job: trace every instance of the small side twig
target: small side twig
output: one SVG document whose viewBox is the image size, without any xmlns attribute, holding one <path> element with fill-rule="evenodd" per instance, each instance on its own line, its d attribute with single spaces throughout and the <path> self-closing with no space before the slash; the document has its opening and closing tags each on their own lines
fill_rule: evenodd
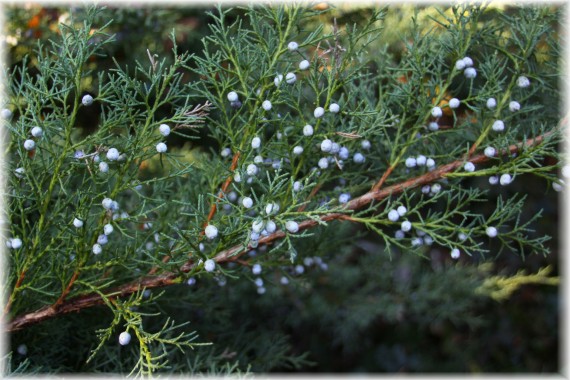
<svg viewBox="0 0 570 380">
<path fill-rule="evenodd" d="M 395 166 L 393 163 L 384 173 L 379 181 L 373 186 L 371 190 L 374 191 L 376 191 L 380 189 L 383 185 L 388 177 L 392 172 L 394 170 Z"/>
<path fill-rule="evenodd" d="M 320 189 L 322 185 L 322 184 L 319 183 L 314 187 L 309 195 L 306 200 L 306 203 L 305 203 L 299 207 L 297 211 L 300 212 L 304 211 L 305 210 L 307 206 L 309 201 L 313 198 Z"/>
<path fill-rule="evenodd" d="M 222 198 L 225 194 L 228 188 L 231 183 L 233 178 L 231 173 L 227 178 L 218 194 L 218 198 Z M 216 212 L 217 208 L 216 202 L 214 201 L 211 206 L 207 219 L 204 225 L 205 228 L 213 218 Z M 230 168 L 230 172 L 233 172 L 237 167 L 240 155 L 239 151 L 233 155 L 232 163 Z M 204 231 L 200 232 L 203 236 Z"/>
<path fill-rule="evenodd" d="M 14 292 L 21 286 L 25 277 L 26 272 L 25 270 L 21 272 L 12 292 L 4 309 L 4 315 L 8 314 L 12 304 L 14 296 Z"/>
<path fill-rule="evenodd" d="M 155 58 L 158 58 L 158 55 L 156 54 L 151 54 L 150 50 L 148 49 L 147 48 L 147 52 L 149 59 L 149 60 L 151 64 L 153 72 L 157 72 L 156 71 L 157 62 L 155 60 Z"/>
<path fill-rule="evenodd" d="M 183 123 L 180 123 L 175 126 L 173 130 L 184 128 L 195 128 L 199 126 L 199 124 L 203 124 L 205 121 L 205 117 L 209 114 L 210 108 L 212 104 L 207 101 L 204 104 L 195 106 L 193 109 L 186 111 L 183 115 L 190 120 L 192 120 L 192 123 L 187 122 Z"/>
<path fill-rule="evenodd" d="M 76 270 L 73 275 L 68 284 L 58 299 L 53 306 L 55 308 L 62 304 L 65 299 L 71 290 L 72 287 L 79 275 L 79 270 Z"/>
</svg>

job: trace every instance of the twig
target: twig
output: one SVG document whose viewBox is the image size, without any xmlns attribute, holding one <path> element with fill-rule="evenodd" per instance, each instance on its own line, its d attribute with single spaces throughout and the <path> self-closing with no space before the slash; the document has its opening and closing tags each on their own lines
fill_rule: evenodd
<svg viewBox="0 0 570 380">
<path fill-rule="evenodd" d="M 234 154 L 232 162 L 230 169 L 230 174 L 227 178 L 220 191 L 218 194 L 218 198 L 222 198 L 224 195 L 227 189 L 231 183 L 233 178 L 233 171 L 236 169 L 240 155 L 239 151 Z M 217 209 L 216 202 L 214 201 L 211 206 L 209 214 L 207 219 L 205 223 L 204 222 L 204 227 L 208 225 L 213 218 Z M 204 231 L 200 232 L 203 236 Z"/>
<path fill-rule="evenodd" d="M 231 183 L 233 176 L 234 175 L 230 174 L 224 183 L 218 195 L 218 198 L 224 197 L 223 196 Z M 204 227 L 207 226 L 214 216 L 217 209 L 216 202 L 214 201 L 211 206 L 206 222 L 204 223 Z M 230 168 L 230 172 L 233 172 L 237 166 L 240 154 L 240 152 L 236 152 L 233 158 L 232 163 Z M 154 266 L 148 273 L 148 275 L 152 275 L 156 273 L 159 268 L 158 266 Z M 171 259 L 171 255 L 167 255 L 162 259 L 162 263 L 165 264 Z M 202 236 L 206 233 L 203 231 L 199 234 Z"/>
<path fill-rule="evenodd" d="M 384 173 L 379 181 L 373 186 L 371 190 L 374 191 L 376 191 L 380 189 L 388 177 L 392 172 L 395 167 L 395 166 L 393 163 Z"/>
<path fill-rule="evenodd" d="M 149 59 L 149 60 L 151 63 L 152 69 L 154 73 L 156 71 L 156 67 L 157 63 L 154 58 L 156 58 L 159 56 L 156 54 L 151 54 L 150 50 L 148 49 L 147 48 L 147 52 Z"/>
<path fill-rule="evenodd" d="M 192 120 L 192 124 L 186 123 L 180 123 L 176 125 L 173 129 L 174 130 L 181 128 L 193 128 L 197 127 L 205 122 L 204 118 L 209 114 L 210 108 L 213 105 L 207 101 L 202 105 L 197 105 L 192 109 L 187 111 L 183 114 L 188 120 Z"/>
<path fill-rule="evenodd" d="M 13 320 L 6 324 L 6 331 L 15 331 L 56 316 L 78 311 L 103 303 L 102 293 L 106 297 L 123 297 L 131 294 L 143 288 L 149 289 L 171 285 L 177 283 L 177 279 L 181 273 L 186 273 L 193 269 L 196 264 L 191 260 L 182 265 L 178 272 L 167 272 L 157 276 L 147 276 L 100 293 L 92 293 L 76 297 L 63 302 L 57 309 L 52 306 L 44 307 L 36 311 L 17 316 Z M 459 159 L 419 176 L 377 191 L 371 191 L 347 203 L 344 207 L 346 211 L 360 209 L 375 201 L 381 200 L 393 195 L 401 193 L 405 190 L 419 187 L 440 179 L 453 172 L 464 164 L 464 159 Z M 223 263 L 229 261 L 236 261 L 239 257 L 247 252 L 251 248 L 241 245 L 236 245 L 217 254 L 213 259 L 218 263 Z M 345 213 L 332 213 L 321 216 L 319 220 L 308 219 L 299 224 L 299 232 L 317 226 L 322 222 L 327 222 L 335 220 L 351 220 Z M 523 143 L 514 144 L 508 147 L 508 153 L 515 153 L 524 146 L 535 146 L 543 142 L 547 138 L 555 132 L 551 131 L 543 135 L 528 139 Z M 286 236 L 284 231 L 280 230 L 260 239 L 257 245 L 266 245 Z M 475 164 L 482 163 L 490 159 L 483 154 L 478 154 L 469 160 Z"/>
<path fill-rule="evenodd" d="M 297 212 L 301 212 L 304 211 L 308 203 L 316 194 L 320 189 L 322 185 L 322 184 L 319 183 L 314 187 L 309 195 L 306 200 L 307 203 L 305 203 L 298 208 Z"/>
<path fill-rule="evenodd" d="M 53 306 L 55 308 L 62 304 L 66 297 L 69 293 L 74 283 L 75 282 L 79 275 L 79 270 L 76 270 L 73 275 L 65 289 L 62 293 L 61 295 Z"/>
<path fill-rule="evenodd" d="M 25 270 L 21 272 L 19 277 L 15 285 L 11 295 L 4 309 L 4 315 L 7 315 L 10 309 L 12 303 L 15 290 L 19 288 L 21 285 L 25 277 L 26 272 Z"/>
<path fill-rule="evenodd" d="M 353 139 L 361 138 L 362 136 L 355 133 L 350 133 L 337 131 L 337 132 L 334 133 L 342 137 Z"/>
</svg>

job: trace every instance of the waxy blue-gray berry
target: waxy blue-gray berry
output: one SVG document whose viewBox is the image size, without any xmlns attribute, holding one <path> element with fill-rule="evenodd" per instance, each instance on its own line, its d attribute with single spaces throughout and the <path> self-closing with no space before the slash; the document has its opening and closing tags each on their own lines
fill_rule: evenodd
<svg viewBox="0 0 570 380">
<path fill-rule="evenodd" d="M 323 107 L 317 107 L 314 111 L 314 116 L 315 118 L 319 118 L 323 116 L 325 112 Z"/>
<path fill-rule="evenodd" d="M 119 335 L 119 344 L 124 346 L 129 344 L 131 340 L 131 336 L 126 330 Z"/>
<path fill-rule="evenodd" d="M 285 227 L 290 233 L 294 233 L 298 232 L 299 228 L 299 226 L 297 222 L 293 221 L 287 221 L 285 225 Z"/>
<path fill-rule="evenodd" d="M 210 259 L 209 259 L 205 261 L 204 265 L 204 269 L 208 272 L 213 272 L 215 269 L 216 264 L 214 260 Z"/>
<path fill-rule="evenodd" d="M 91 95 L 87 94 L 88 95 L 84 95 L 82 99 L 82 104 L 85 106 L 90 106 L 93 102 L 93 97 Z"/>
<path fill-rule="evenodd" d="M 218 235 L 218 228 L 213 225 L 207 225 L 204 231 L 207 238 L 211 240 L 217 237 Z"/>
</svg>

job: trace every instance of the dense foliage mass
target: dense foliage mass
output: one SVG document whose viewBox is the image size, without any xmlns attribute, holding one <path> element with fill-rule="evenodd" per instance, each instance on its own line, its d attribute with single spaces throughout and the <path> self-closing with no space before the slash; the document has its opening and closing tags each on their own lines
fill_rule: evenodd
<svg viewBox="0 0 570 380">
<path fill-rule="evenodd" d="M 11 44 L 1 116 L 6 133 L 4 241 L 7 265 L 4 313 L 11 343 L 5 371 L 12 373 L 111 372 L 138 376 L 160 372 L 226 374 L 277 371 L 493 371 L 552 372 L 557 370 L 556 239 L 550 240 L 557 228 L 556 197 L 570 171 L 559 150 L 564 124 L 560 108 L 559 9 L 552 7 L 499 8 L 480 5 L 423 8 L 333 9 L 285 4 L 281 6 L 187 11 L 78 8 L 69 12 L 13 8 L 5 40 Z M 529 304 L 543 324 L 531 324 L 524 316 Z"/>
</svg>

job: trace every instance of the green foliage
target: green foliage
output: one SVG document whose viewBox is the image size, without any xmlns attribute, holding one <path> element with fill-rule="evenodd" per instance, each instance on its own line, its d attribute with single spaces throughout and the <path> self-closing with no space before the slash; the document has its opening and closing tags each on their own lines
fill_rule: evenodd
<svg viewBox="0 0 570 380">
<path fill-rule="evenodd" d="M 59 34 L 37 44 L 34 51 L 5 71 L 10 94 L 4 105 L 13 114 L 3 123 L 11 136 L 6 151 L 8 225 L 5 234 L 9 250 L 5 313 L 9 318 L 12 342 L 26 342 L 29 353 L 9 353 L 9 373 L 112 372 L 141 377 L 155 373 L 232 374 L 306 369 L 321 364 L 327 354 L 306 339 L 295 340 L 298 331 L 314 331 L 343 352 L 356 355 L 363 350 L 382 356 L 387 347 L 375 347 L 370 333 L 380 321 L 391 326 L 407 320 L 423 331 L 448 325 L 479 328 L 487 322 L 476 312 L 489 298 L 508 297 L 521 283 L 555 283 L 543 270 L 535 277 L 516 275 L 501 279 L 476 262 L 501 253 L 523 257 L 550 253 L 549 236 L 534 233 L 542 212 L 527 213 L 528 197 L 508 189 L 530 175 L 545 183 L 561 182 L 556 171 L 562 166 L 558 145 L 561 141 L 559 73 L 558 12 L 550 7 L 513 8 L 505 12 L 479 5 L 430 8 L 429 17 L 412 16 L 410 29 L 403 30 L 399 54 L 385 40 L 393 9 L 371 9 L 360 22 L 346 25 L 333 21 L 330 28 L 316 21 L 328 16 L 324 11 L 292 4 L 283 5 L 211 10 L 209 34 L 202 39 L 202 52 L 180 51 L 176 31 L 171 31 L 169 55 L 146 34 L 147 48 L 128 64 L 113 57 L 113 67 L 92 65 L 94 58 L 112 56 L 117 37 L 107 31 L 114 26 L 110 16 L 129 26 L 128 10 L 85 8 L 59 26 Z M 428 361 L 417 360 L 409 370 L 433 370 Z M 501 176 L 502 192 L 487 183 L 488 176 Z M 130 332 L 133 343 L 117 345 L 119 333 Z M 464 257 L 455 265 L 448 255 L 458 251 Z M 373 370 L 395 370 L 382 361 Z M 142 25 L 161 25 L 149 15 Z M 83 121 L 94 114 L 96 129 Z M 217 227 L 215 236 L 204 231 L 207 225 Z M 497 119 L 505 124 L 504 132 L 495 129 Z M 494 147 L 496 154 L 483 154 L 485 147 Z M 496 98 L 496 107 L 487 107 L 488 98 Z M 251 197 L 251 208 L 241 201 Z M 47 346 L 58 347 L 40 355 Z M 524 76 L 531 86 L 520 85 Z M 451 365 L 450 370 L 469 370 Z"/>
<path fill-rule="evenodd" d="M 140 78 L 132 78 L 119 67 L 108 73 L 99 73 L 101 85 L 96 101 L 101 104 L 101 119 L 99 129 L 87 136 L 81 136 L 76 126 L 77 115 L 81 108 L 83 64 L 92 54 L 96 54 L 98 44 L 89 44 L 91 24 L 86 23 L 83 29 L 63 29 L 63 42 L 51 44 L 49 49 L 62 51 L 59 61 L 44 59 L 42 46 L 38 48 L 39 75 L 34 78 L 25 72 L 14 73 L 22 78 L 11 87 L 19 115 L 18 121 L 7 126 L 14 137 L 8 148 L 16 153 L 7 172 L 14 173 L 17 168 L 24 168 L 23 176 L 11 176 L 11 188 L 19 188 L 19 196 L 9 198 L 8 208 L 21 211 L 11 214 L 12 235 L 22 237 L 26 242 L 26 249 L 17 251 L 13 259 L 9 282 L 13 284 L 22 272 L 30 279 L 37 275 L 42 286 L 25 285 L 17 291 L 39 292 L 39 302 L 54 302 L 75 272 L 80 270 L 82 282 L 100 287 L 130 278 L 135 267 L 141 269 L 133 253 L 137 252 L 141 261 L 145 256 L 139 246 L 146 240 L 135 227 L 137 222 L 163 207 L 174 183 L 162 183 L 171 176 L 145 181 L 138 180 L 139 168 L 142 162 L 153 155 L 160 138 L 152 130 L 160 123 L 171 122 L 181 129 L 200 120 L 193 115 L 183 91 L 179 69 L 190 58 L 186 55 L 178 55 L 172 67 L 160 62 L 153 68 L 138 66 L 137 73 Z M 91 251 L 104 225 L 111 223 L 124 238 L 109 254 L 105 263 L 95 259 Z M 32 159 L 19 140 L 28 137 L 30 124 L 42 127 L 43 134 Z M 19 312 L 32 309 L 38 305 L 19 303 L 32 301 L 34 297 L 17 298 L 14 292 L 12 310 Z M 100 205 L 104 198 L 116 200 L 126 212 L 113 215 Z M 156 109 L 167 104 L 177 109 L 170 119 L 154 120 Z M 104 158 L 104 153 L 114 147 L 123 155 L 114 161 Z M 172 176 L 182 178 L 190 169 L 184 165 L 177 165 Z M 114 272 L 113 267 L 123 269 L 104 280 L 100 279 L 101 270 L 107 268 Z M 153 184 L 153 192 L 150 197 L 138 191 L 149 183 Z M 99 161 L 107 161 L 110 168 L 108 173 L 100 172 Z M 74 217 L 84 221 L 83 228 L 75 228 L 72 223 Z M 171 163 L 176 164 L 176 156 L 166 156 Z M 75 292 L 85 292 L 85 287 L 76 287 Z M 44 268 L 60 268 L 45 272 Z"/>
<path fill-rule="evenodd" d="M 536 274 L 528 275 L 522 271 L 513 276 L 493 276 L 485 279 L 483 283 L 476 291 L 479 293 L 491 296 L 494 299 L 498 301 L 504 301 L 511 297 L 513 293 L 522 286 L 530 284 L 559 285 L 560 281 L 559 277 L 553 277 L 547 276 L 552 272 L 552 267 L 546 267 L 539 270 Z"/>
</svg>

